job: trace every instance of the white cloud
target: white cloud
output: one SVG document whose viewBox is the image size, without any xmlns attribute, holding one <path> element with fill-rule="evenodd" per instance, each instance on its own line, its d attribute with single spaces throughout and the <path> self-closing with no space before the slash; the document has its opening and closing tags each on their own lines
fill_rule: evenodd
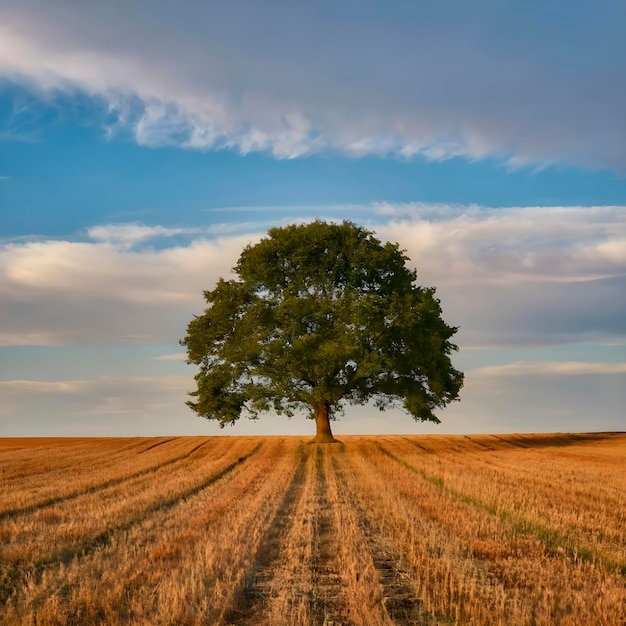
<svg viewBox="0 0 626 626">
<path fill-rule="evenodd" d="M 626 207 L 526 207 L 496 208 L 410 204 L 395 205 L 382 203 L 374 211 L 386 220 L 376 229 L 380 237 L 401 243 L 418 272 L 418 282 L 436 286 L 443 305 L 444 316 L 449 323 L 460 326 L 458 341 L 461 346 L 479 346 L 552 345 L 584 341 L 605 342 L 626 337 L 626 264 L 622 252 L 626 231 Z"/>
<path fill-rule="evenodd" d="M 196 240 L 187 245 L 155 250 L 132 251 L 105 243 L 92 243 L 61 241 L 30 242 L 23 244 L 9 244 L 0 250 L 0 260 L 2 264 L 2 287 L 19 299 L 34 294 L 52 299 L 56 296 L 68 298 L 72 303 L 109 300 L 132 303 L 171 306 L 197 300 L 197 295 L 220 276 L 228 274 L 243 246 L 250 241 L 251 237 L 234 237 L 229 239 L 209 240 Z"/>
<path fill-rule="evenodd" d="M 447 322 L 461 327 L 458 337 L 461 346 L 515 345 L 549 345 L 585 341 L 608 343 L 623 340 L 626 335 L 626 261 L 621 249 L 626 236 L 626 210 L 622 207 L 537 207 L 501 209 L 388 204 L 362 208 L 361 215 L 369 215 L 379 238 L 397 241 L 407 252 L 422 284 L 436 286 Z M 100 225 L 89 230 L 92 241 L 75 242 L 60 240 L 10 242 L 0 246 L 0 345 L 41 345 L 113 343 L 176 343 L 184 334 L 189 319 L 203 309 L 202 291 L 212 288 L 219 276 L 228 277 L 243 247 L 261 238 L 261 221 L 255 234 L 235 234 L 238 225 L 213 226 L 213 231 L 224 233 L 214 239 L 197 238 L 183 243 L 170 237 L 184 234 L 187 240 L 196 229 L 176 229 L 136 224 Z M 163 248 L 142 246 L 161 236 Z M 254 223 L 243 227 L 254 231 Z"/>
<path fill-rule="evenodd" d="M 105 242 L 126 247 L 157 237 L 173 237 L 179 235 L 187 235 L 199 233 L 201 229 L 193 228 L 168 228 L 161 226 L 149 226 L 139 223 L 125 223 L 123 224 L 114 224 L 95 226 L 88 229 L 88 236 L 95 241 Z"/>
<path fill-rule="evenodd" d="M 531 281 L 576 282 L 626 276 L 626 207 L 614 206 L 588 207 L 524 207 L 498 208 L 380 203 L 375 211 L 390 221 L 378 230 L 387 239 L 400 242 L 425 279 L 434 283 L 501 283 L 506 285 Z"/>
<path fill-rule="evenodd" d="M 320 12 L 313 4 L 191 3 L 135 2 L 128 4 L 56 2 L 26 1 L 6 3 L 0 11 L 0 76 L 31 86 L 47 97 L 78 92 L 103 100 L 115 121 L 107 120 L 109 133 L 129 128 L 138 143 L 151 146 L 174 145 L 192 149 L 232 148 L 242 153 L 261 150 L 285 159 L 327 150 L 338 151 L 355 156 L 393 154 L 403 158 L 421 155 L 429 159 L 499 157 L 515 168 L 521 164 L 563 162 L 595 167 L 625 168 L 623 61 L 621 36 L 606 4 L 600 1 L 566 27 L 538 5 L 528 6 L 526 18 L 485 6 L 477 7 L 470 16 L 419 4 L 390 11 L 373 3 L 348 13 L 338 6 Z M 581 55 L 579 41 L 584 39 L 593 54 Z"/>
<path fill-rule="evenodd" d="M 204 306 L 202 292 L 212 286 L 220 276 L 228 277 L 242 248 L 259 236 L 238 236 L 210 240 L 198 239 L 184 245 L 161 249 L 130 250 L 125 246 L 94 242 L 49 241 L 10 243 L 0 247 L 0 345 L 32 345 L 89 344 L 105 342 L 122 343 L 174 343 L 181 338 L 192 314 L 200 312 Z"/>
</svg>

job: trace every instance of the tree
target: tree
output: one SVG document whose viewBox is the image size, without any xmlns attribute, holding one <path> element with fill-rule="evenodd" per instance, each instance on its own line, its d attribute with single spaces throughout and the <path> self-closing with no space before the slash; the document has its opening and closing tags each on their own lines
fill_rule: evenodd
<svg viewBox="0 0 626 626">
<path fill-rule="evenodd" d="M 444 323 L 434 289 L 416 285 L 416 272 L 406 267 L 408 259 L 395 243 L 381 243 L 372 233 L 349 222 L 338 224 L 318 222 L 270 229 L 267 237 L 243 250 L 234 271 L 239 278 L 230 280 L 220 279 L 213 290 L 203 292 L 209 308 L 189 323 L 187 337 L 180 343 L 187 347 L 188 363 L 198 364 L 197 389 L 189 394 L 195 399 L 186 403 L 202 417 L 219 421 L 221 426 L 235 422 L 243 413 L 256 420 L 260 413 L 270 411 L 291 416 L 304 407 L 316 422 L 316 442 L 334 442 L 329 423 L 346 403 L 363 405 L 371 399 L 380 410 L 400 404 L 415 420 L 439 422 L 432 410 L 457 399 L 464 375 L 452 367 L 450 353 L 458 349 L 450 340 L 457 329 Z"/>
</svg>

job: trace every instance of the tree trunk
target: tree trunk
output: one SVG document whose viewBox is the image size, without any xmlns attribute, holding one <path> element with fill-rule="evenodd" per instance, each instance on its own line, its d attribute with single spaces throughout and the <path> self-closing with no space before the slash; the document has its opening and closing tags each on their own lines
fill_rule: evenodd
<svg viewBox="0 0 626 626">
<path fill-rule="evenodd" d="M 330 424 L 330 420 L 329 405 L 323 405 L 315 408 L 316 435 L 312 442 L 319 443 L 338 443 L 338 440 L 335 439 L 332 434 Z"/>
</svg>

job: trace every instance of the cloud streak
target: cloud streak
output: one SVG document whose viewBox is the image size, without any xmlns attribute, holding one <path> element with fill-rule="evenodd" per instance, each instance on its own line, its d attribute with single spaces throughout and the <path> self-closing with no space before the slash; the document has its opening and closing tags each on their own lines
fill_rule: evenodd
<svg viewBox="0 0 626 626">
<path fill-rule="evenodd" d="M 63 94 L 83 93 L 102 102 L 108 111 L 108 134 L 129 131 L 138 143 L 148 146 L 174 145 L 190 149 L 232 149 L 242 153 L 264 151 L 278 158 L 293 158 L 327 150 L 357 157 L 372 155 L 439 160 L 459 156 L 471 159 L 497 157 L 516 167 L 529 163 L 559 162 L 625 171 L 626 161 L 623 138 L 626 134 L 623 35 L 617 27 L 621 10 L 613 2 L 598 2 L 586 9 L 565 4 L 550 11 L 533 2 L 520 15 L 502 12 L 494 5 L 477 6 L 472 15 L 425 6 L 390 10 L 376 3 L 362 3 L 348 11 L 341 7 L 322 9 L 315 4 L 200 3 L 130 2 L 121 10 L 117 3 L 85 4 L 28 0 L 6 3 L 0 12 L 0 75 L 40 91 L 42 97 L 63 99 Z M 584 40 L 592 53 L 581 55 L 579 42 Z"/>
<path fill-rule="evenodd" d="M 17 432 L 45 436 L 49 434 L 84 435 L 106 435 L 116 431 L 128 435 L 139 435 L 154 432 L 170 433 L 174 431 L 193 432 L 194 422 L 191 412 L 184 409 L 183 401 L 192 384 L 191 376 L 164 376 L 144 377 L 138 376 L 125 378 L 107 377 L 88 380 L 72 380 L 52 382 L 36 380 L 16 380 L 0 381 L 0 390 L 3 400 L 0 410 L 0 436 L 10 436 Z M 177 424 L 173 426 L 172 415 L 180 416 Z"/>
<path fill-rule="evenodd" d="M 169 238 L 184 235 L 191 235 L 200 233 L 203 230 L 196 228 L 168 228 L 161 226 L 149 226 L 139 223 L 126 223 L 124 224 L 112 224 L 96 226 L 88 229 L 87 233 L 90 239 L 95 241 L 108 243 L 125 248 L 129 248 L 139 243 L 159 237 L 165 237 Z"/>
<path fill-rule="evenodd" d="M 474 369 L 467 375 L 474 376 L 496 377 L 503 376 L 588 376 L 621 375 L 626 374 L 626 362 L 609 362 L 605 363 L 591 362 L 516 362 L 508 364 Z"/>
</svg>

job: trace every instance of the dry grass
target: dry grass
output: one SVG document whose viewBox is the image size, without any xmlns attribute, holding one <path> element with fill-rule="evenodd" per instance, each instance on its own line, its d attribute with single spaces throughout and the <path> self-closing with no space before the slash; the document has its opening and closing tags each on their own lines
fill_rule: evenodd
<svg viewBox="0 0 626 626">
<path fill-rule="evenodd" d="M 369 626 L 459 624 L 492 625 L 625 625 L 626 615 L 626 434 L 425 437 L 345 437 L 342 445 L 311 445 L 297 438 L 255 437 L 0 440 L 0 623 L 9 625 L 176 624 L 305 626 L 309 624 Z"/>
</svg>

